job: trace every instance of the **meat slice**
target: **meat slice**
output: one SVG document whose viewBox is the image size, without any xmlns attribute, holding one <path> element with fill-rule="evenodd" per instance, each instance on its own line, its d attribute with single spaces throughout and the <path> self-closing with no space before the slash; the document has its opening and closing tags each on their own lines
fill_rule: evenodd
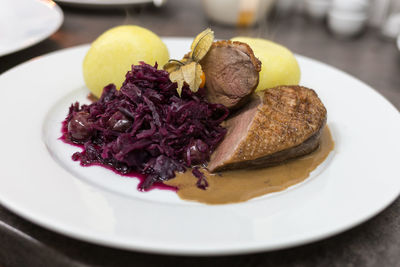
<svg viewBox="0 0 400 267">
<path fill-rule="evenodd" d="M 244 104 L 248 96 L 253 93 L 257 86 L 259 81 L 259 73 L 261 70 L 261 62 L 255 57 L 253 52 L 249 45 L 241 42 L 224 40 L 222 41 L 214 42 L 207 54 L 200 63 L 205 74 L 206 78 L 207 98 L 209 102 L 222 104 L 231 109 L 236 108 Z"/>
<path fill-rule="evenodd" d="M 266 167 L 279 164 L 287 160 L 307 154 L 318 148 L 321 132 L 326 123 L 327 113 L 323 104 L 313 90 L 300 86 L 279 86 L 254 95 L 250 102 L 225 123 L 228 131 L 224 139 L 211 156 L 208 168 L 211 172 L 216 172 L 231 169 L 250 167 Z"/>
</svg>

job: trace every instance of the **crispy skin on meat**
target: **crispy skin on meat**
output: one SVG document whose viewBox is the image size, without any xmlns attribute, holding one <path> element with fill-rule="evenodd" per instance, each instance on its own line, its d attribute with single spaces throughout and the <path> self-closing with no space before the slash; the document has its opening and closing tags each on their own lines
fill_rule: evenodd
<svg viewBox="0 0 400 267">
<path fill-rule="evenodd" d="M 249 45 L 241 42 L 223 40 L 225 41 L 214 42 L 207 54 L 200 63 L 205 74 L 206 78 L 207 98 L 209 102 L 222 104 L 231 109 L 237 108 L 244 104 L 248 98 L 255 90 L 259 81 L 259 73 L 261 70 L 261 62 L 255 57 L 253 52 Z"/>
<path fill-rule="evenodd" d="M 265 167 L 279 164 L 287 160 L 307 154 L 315 150 L 318 146 L 321 133 L 327 119 L 327 113 L 323 104 L 313 90 L 300 86 L 279 86 L 254 95 L 250 102 L 233 117 L 227 121 L 228 132 L 224 139 L 211 156 L 208 168 L 211 172 L 215 172 L 232 169 L 250 167 Z"/>
</svg>

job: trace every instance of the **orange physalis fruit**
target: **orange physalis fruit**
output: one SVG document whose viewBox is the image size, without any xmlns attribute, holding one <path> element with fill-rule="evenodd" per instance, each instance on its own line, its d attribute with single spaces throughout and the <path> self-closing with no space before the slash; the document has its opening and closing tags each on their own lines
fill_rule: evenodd
<svg viewBox="0 0 400 267">
<path fill-rule="evenodd" d="M 206 73 L 202 72 L 200 77 L 201 79 L 201 83 L 199 87 L 199 88 L 203 88 L 205 86 L 206 76 L 205 78 L 205 74 Z"/>
<path fill-rule="evenodd" d="M 171 59 L 163 66 L 164 70 L 168 71 L 170 80 L 177 83 L 177 92 L 181 96 L 182 88 L 186 83 L 192 92 L 197 92 L 199 88 L 204 87 L 205 83 L 205 75 L 201 67 L 200 62 L 203 57 L 207 54 L 213 42 L 214 38 L 214 32 L 208 28 L 195 37 L 194 41 L 192 42 L 191 49 L 190 53 L 181 60 Z"/>
</svg>

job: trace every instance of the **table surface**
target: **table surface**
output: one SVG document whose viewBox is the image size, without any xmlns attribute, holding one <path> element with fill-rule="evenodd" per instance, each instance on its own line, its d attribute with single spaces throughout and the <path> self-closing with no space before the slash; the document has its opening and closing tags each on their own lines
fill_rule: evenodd
<svg viewBox="0 0 400 267">
<path fill-rule="evenodd" d="M 365 82 L 377 90 L 400 110 L 400 55 L 393 40 L 383 39 L 377 29 L 368 29 L 356 38 L 343 39 L 332 36 L 322 21 L 316 21 L 299 14 L 286 14 L 272 13 L 267 20 L 256 27 L 248 29 L 241 29 L 218 25 L 208 20 L 203 12 L 200 1 L 192 0 L 169 0 L 165 6 L 159 9 L 149 5 L 111 10 L 94 10 L 63 7 L 65 19 L 60 29 L 49 38 L 32 47 L 0 58 L 0 73 L 5 71 L 25 61 L 46 53 L 81 44 L 89 43 L 106 30 L 114 26 L 124 24 L 137 24 L 148 28 L 162 36 L 183 36 L 192 37 L 210 25 L 216 33 L 217 38 L 226 39 L 239 35 L 268 38 L 285 45 L 294 52 L 322 61 L 345 71 Z M 188 257 L 157 255 L 126 251 L 94 245 L 57 234 L 28 222 L 0 205 L 0 266 L 160 266 L 256 266 L 400 266 L 400 198 L 374 218 L 352 229 L 331 238 L 303 246 L 278 251 L 244 255 L 213 257 Z"/>
</svg>

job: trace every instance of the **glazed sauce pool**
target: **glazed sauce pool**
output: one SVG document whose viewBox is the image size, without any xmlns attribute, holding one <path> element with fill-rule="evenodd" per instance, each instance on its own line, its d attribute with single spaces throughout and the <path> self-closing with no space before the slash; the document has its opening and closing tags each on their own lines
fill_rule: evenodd
<svg viewBox="0 0 400 267">
<path fill-rule="evenodd" d="M 209 185 L 205 191 L 197 188 L 195 184 L 196 180 L 189 170 L 184 173 L 178 173 L 176 178 L 163 183 L 178 188 L 177 194 L 181 199 L 195 201 L 208 204 L 224 204 L 241 202 L 270 193 L 284 190 L 293 185 L 304 181 L 310 174 L 315 169 L 325 160 L 334 147 L 334 144 L 328 126 L 322 132 L 319 149 L 309 154 L 277 166 L 259 169 L 249 169 L 230 171 L 224 172 L 220 174 L 212 174 L 202 170 L 205 174 Z"/>
</svg>

